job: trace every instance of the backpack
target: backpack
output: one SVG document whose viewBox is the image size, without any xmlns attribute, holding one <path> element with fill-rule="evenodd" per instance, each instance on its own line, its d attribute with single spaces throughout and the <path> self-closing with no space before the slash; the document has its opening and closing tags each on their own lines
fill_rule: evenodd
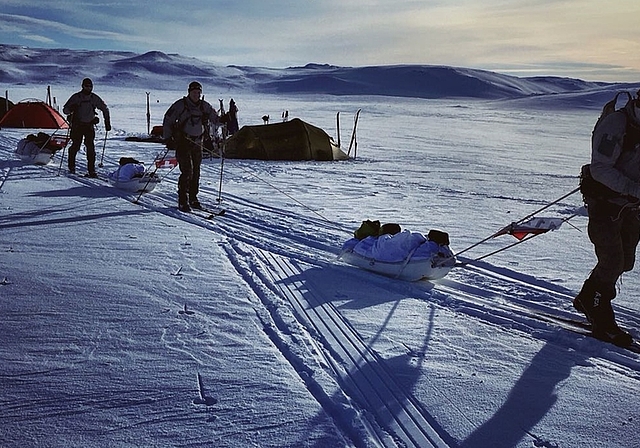
<svg viewBox="0 0 640 448">
<path fill-rule="evenodd" d="M 581 168 L 579 187 L 583 196 L 598 199 L 602 199 L 606 200 L 621 196 L 621 195 L 593 178 L 590 171 L 590 164 L 584 164 Z M 593 128 L 592 135 L 592 141 L 602 130 L 600 128 L 605 118 L 616 112 L 622 112 L 627 118 L 627 106 L 634 99 L 629 91 L 622 91 L 617 93 L 613 98 L 604 105 L 601 113 Z M 619 96 L 626 93 L 627 97 L 625 105 L 620 108 L 616 108 Z M 629 128 L 628 119 L 627 121 L 627 129 Z"/>
<path fill-rule="evenodd" d="M 123 166 L 127 164 L 139 164 L 143 163 L 131 157 L 121 157 L 119 160 L 119 166 Z"/>
<path fill-rule="evenodd" d="M 633 98 L 630 92 L 626 91 L 623 91 L 616 93 L 613 99 L 609 101 L 604 105 L 601 113 L 598 119 L 595 124 L 592 133 L 592 137 L 596 132 L 596 131 L 601 124 L 604 119 L 605 118 L 615 112 L 621 111 L 626 114 L 625 109 L 626 106 Z M 624 106 L 622 108 L 616 109 L 618 99 L 621 94 L 626 94 L 628 99 Z"/>
<path fill-rule="evenodd" d="M 184 117 L 185 113 L 189 111 L 189 109 L 187 101 L 187 97 L 183 97 L 182 102 L 183 108 L 176 120 L 172 125 L 172 134 L 177 137 L 178 136 L 182 136 L 184 133 L 184 126 L 192 117 L 191 113 Z M 202 99 L 198 105 L 201 115 L 200 115 L 202 124 L 205 131 L 205 136 L 209 134 L 209 120 L 207 116 L 205 119 L 204 103 Z"/>
<path fill-rule="evenodd" d="M 447 232 L 440 231 L 440 230 L 433 229 L 429 231 L 427 238 L 430 241 L 437 243 L 438 245 L 447 246 L 450 244 L 449 235 Z"/>
<path fill-rule="evenodd" d="M 372 220 L 364 220 L 361 225 L 354 233 L 354 237 L 359 240 L 361 240 L 369 236 L 378 236 L 381 226 L 380 220 L 370 221 Z"/>
</svg>

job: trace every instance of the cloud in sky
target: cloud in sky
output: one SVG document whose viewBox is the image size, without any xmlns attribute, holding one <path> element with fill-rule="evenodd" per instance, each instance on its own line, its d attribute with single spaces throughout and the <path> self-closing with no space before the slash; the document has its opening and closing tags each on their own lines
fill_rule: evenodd
<svg viewBox="0 0 640 448">
<path fill-rule="evenodd" d="M 554 75 L 606 81 L 638 81 L 640 77 L 640 35 L 637 31 L 640 3 L 636 0 L 617 0 L 604 6 L 600 0 L 441 0 L 430 1 L 400 0 L 392 2 L 380 0 L 319 0 L 313 3 L 294 0 L 247 0 L 233 2 L 214 0 L 186 0 L 175 2 L 105 0 L 96 2 L 64 0 L 0 0 L 3 12 L 0 16 L 0 41 L 7 44 L 82 49 L 127 50 L 141 53 L 154 50 L 201 58 L 222 65 L 243 65 L 283 67 L 314 62 L 348 66 L 403 64 L 433 64 L 480 68 L 518 75 Z"/>
</svg>

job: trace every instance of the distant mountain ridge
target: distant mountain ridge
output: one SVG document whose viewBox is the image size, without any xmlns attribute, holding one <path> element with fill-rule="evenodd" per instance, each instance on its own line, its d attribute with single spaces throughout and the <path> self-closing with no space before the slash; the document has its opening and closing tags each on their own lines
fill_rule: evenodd
<svg viewBox="0 0 640 448">
<path fill-rule="evenodd" d="M 275 68 L 253 67 L 231 65 L 224 67 L 194 58 L 154 51 L 142 54 L 120 51 L 94 51 L 59 49 L 43 49 L 0 44 L 0 83 L 15 83 L 37 82 L 53 84 L 77 84 L 78 80 L 87 76 L 102 84 L 149 88 L 183 88 L 186 82 L 193 79 L 227 90 L 237 89 L 262 93 L 357 95 L 380 95 L 425 98 L 455 98 L 512 99 L 540 95 L 582 92 L 614 87 L 627 88 L 627 85 L 592 82 L 569 78 L 547 77 L 520 78 L 477 69 L 430 65 L 406 65 L 347 67 L 311 63 L 301 67 Z"/>
</svg>

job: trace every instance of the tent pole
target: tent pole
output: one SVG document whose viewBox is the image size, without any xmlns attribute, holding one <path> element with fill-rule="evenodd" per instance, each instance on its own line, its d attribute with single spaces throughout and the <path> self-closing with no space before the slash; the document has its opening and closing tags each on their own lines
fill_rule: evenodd
<svg viewBox="0 0 640 448">
<path fill-rule="evenodd" d="M 348 156 L 350 155 L 352 147 L 356 137 L 356 130 L 361 109 L 358 109 L 358 110 L 355 115 L 354 120 L 354 125 L 353 129 L 350 143 L 347 155 Z"/>
<path fill-rule="evenodd" d="M 146 92 L 146 100 L 147 112 L 146 116 L 147 118 L 147 134 L 150 134 L 150 102 L 149 98 L 150 92 Z"/>
<path fill-rule="evenodd" d="M 337 138 L 337 144 L 340 149 L 341 145 L 340 126 L 340 112 L 337 112 L 336 116 L 336 120 Z"/>
</svg>

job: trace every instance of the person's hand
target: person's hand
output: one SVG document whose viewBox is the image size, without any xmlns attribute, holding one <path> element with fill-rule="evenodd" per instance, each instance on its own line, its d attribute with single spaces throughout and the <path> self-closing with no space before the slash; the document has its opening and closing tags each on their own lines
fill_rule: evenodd
<svg viewBox="0 0 640 448">
<path fill-rule="evenodd" d="M 112 128 L 110 122 L 106 121 L 108 122 L 105 122 L 105 131 L 107 132 L 111 131 Z"/>
</svg>

